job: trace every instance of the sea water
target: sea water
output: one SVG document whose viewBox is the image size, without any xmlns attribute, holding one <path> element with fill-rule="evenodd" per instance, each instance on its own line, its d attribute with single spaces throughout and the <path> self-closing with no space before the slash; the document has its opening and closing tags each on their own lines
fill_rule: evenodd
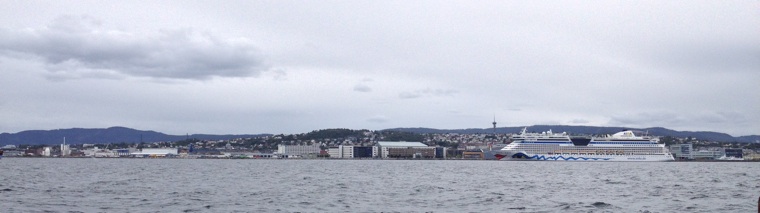
<svg viewBox="0 0 760 213">
<path fill-rule="evenodd" d="M 755 212 L 760 191 L 760 163 L 752 162 L 542 162 L 451 160 L 237 160 L 186 159 L 3 158 L 0 162 L 0 212 Z"/>
</svg>

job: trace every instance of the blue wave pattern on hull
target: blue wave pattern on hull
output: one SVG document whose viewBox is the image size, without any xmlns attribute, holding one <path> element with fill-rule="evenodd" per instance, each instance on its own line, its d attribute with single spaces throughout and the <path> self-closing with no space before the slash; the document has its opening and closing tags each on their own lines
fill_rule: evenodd
<svg viewBox="0 0 760 213">
<path fill-rule="evenodd" d="M 551 157 L 547 157 L 543 155 L 536 155 L 530 156 L 524 155 L 524 157 L 528 159 L 543 160 L 566 160 L 564 161 L 573 160 L 595 160 L 593 161 L 602 160 L 609 160 L 612 158 L 596 158 L 576 157 L 567 157 L 567 158 L 563 156 Z"/>
</svg>

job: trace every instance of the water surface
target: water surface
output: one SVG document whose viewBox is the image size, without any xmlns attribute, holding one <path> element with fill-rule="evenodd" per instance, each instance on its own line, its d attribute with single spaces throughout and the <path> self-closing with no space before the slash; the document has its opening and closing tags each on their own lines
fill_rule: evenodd
<svg viewBox="0 0 760 213">
<path fill-rule="evenodd" d="M 0 161 L 0 212 L 319 212 L 613 212 L 755 212 L 760 191 L 760 163 L 740 162 L 528 162 L 425 160 L 222 160 L 200 159 L 95 159 L 5 158 Z"/>
</svg>

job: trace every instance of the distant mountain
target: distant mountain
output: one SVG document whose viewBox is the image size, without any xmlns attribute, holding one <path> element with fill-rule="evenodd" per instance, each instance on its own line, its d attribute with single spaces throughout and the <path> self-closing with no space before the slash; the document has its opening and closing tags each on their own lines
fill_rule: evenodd
<svg viewBox="0 0 760 213">
<path fill-rule="evenodd" d="M 554 132 L 566 132 L 572 134 L 584 135 L 601 134 L 612 134 L 624 130 L 636 130 L 646 132 L 650 135 L 679 137 L 683 138 L 688 137 L 713 141 L 726 142 L 756 142 L 760 141 L 760 135 L 755 135 L 734 137 L 725 133 L 702 131 L 678 131 L 660 127 L 644 128 L 612 127 L 582 126 L 550 125 L 535 125 L 526 127 L 529 132 L 542 132 L 550 130 Z M 432 133 L 482 134 L 499 133 L 497 134 L 517 133 L 521 131 L 524 127 L 499 127 L 494 130 L 493 128 L 452 129 L 448 130 L 425 128 L 397 128 L 382 130 L 383 131 L 401 131 L 427 134 L 425 133 Z"/>
<path fill-rule="evenodd" d="M 152 131 L 137 130 L 123 127 L 111 127 L 104 129 L 92 129 L 78 128 L 50 130 L 32 130 L 15 133 L 4 133 L 0 134 L 0 144 L 5 145 L 12 144 L 17 145 L 21 144 L 36 145 L 49 145 L 62 144 L 65 136 L 66 143 L 74 144 L 93 143 L 91 144 L 114 143 L 119 143 L 123 142 L 130 143 L 169 141 L 176 141 L 183 140 L 187 138 L 194 138 L 206 140 L 224 140 L 238 138 L 246 138 L 267 135 L 269 134 L 249 135 L 210 135 L 204 134 L 182 135 L 168 135 L 163 133 Z"/>
<path fill-rule="evenodd" d="M 751 135 L 747 136 L 742 136 L 738 137 L 739 141 L 743 141 L 752 142 L 760 143 L 760 135 Z"/>
</svg>

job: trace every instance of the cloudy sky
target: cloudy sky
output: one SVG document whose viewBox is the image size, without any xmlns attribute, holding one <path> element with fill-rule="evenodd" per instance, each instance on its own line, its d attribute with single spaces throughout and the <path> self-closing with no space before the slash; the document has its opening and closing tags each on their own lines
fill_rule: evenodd
<svg viewBox="0 0 760 213">
<path fill-rule="evenodd" d="M 696 131 L 720 131 L 736 136 L 760 133 L 760 1 L 321 1 L 1 1 L 0 6 L 0 133 L 35 129 L 127 127 L 176 134 L 302 133 L 324 128 L 379 129 L 402 127 L 424 127 L 449 129 L 489 127 L 495 116 L 499 127 L 543 124 L 654 127 Z"/>
</svg>

